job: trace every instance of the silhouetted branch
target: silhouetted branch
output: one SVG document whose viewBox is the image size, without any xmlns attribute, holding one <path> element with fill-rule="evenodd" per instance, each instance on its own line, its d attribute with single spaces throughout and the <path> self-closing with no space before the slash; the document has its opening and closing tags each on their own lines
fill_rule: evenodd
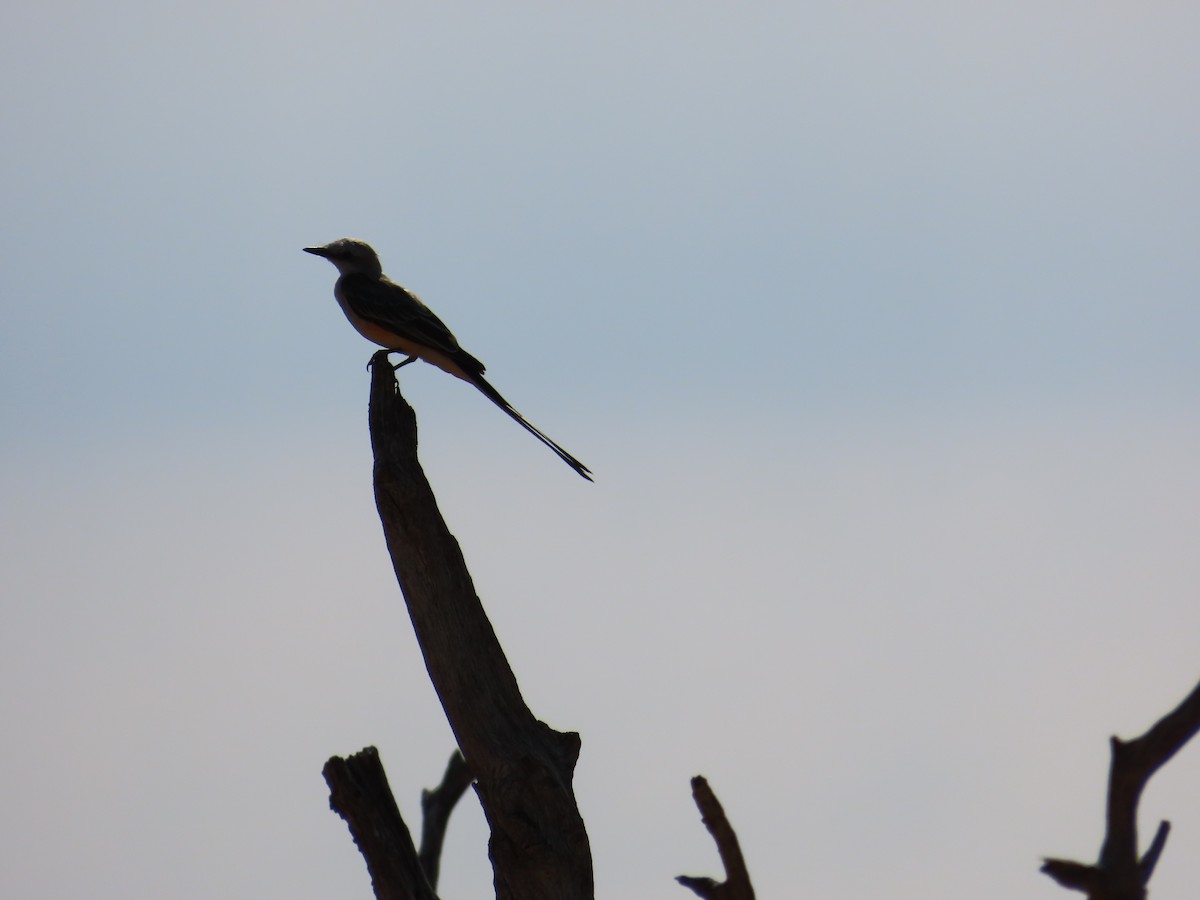
<svg viewBox="0 0 1200 900">
<path fill-rule="evenodd" d="M 397 807 L 376 749 L 369 747 L 347 758 L 333 757 L 324 765 L 323 774 L 330 789 L 330 806 L 347 822 L 354 840 L 366 862 L 376 898 L 380 900 L 438 900 L 425 876 L 410 835 Z"/>
<path fill-rule="evenodd" d="M 1059 859 L 1046 859 L 1041 870 L 1063 886 L 1084 892 L 1093 900 L 1145 900 L 1146 886 L 1165 845 L 1170 825 L 1162 821 L 1146 854 L 1138 858 L 1137 808 L 1143 790 L 1150 777 L 1200 730 L 1200 688 L 1199 684 L 1181 703 L 1140 737 L 1128 742 L 1112 737 L 1106 835 L 1097 865 L 1087 865 Z"/>
<path fill-rule="evenodd" d="M 477 791 L 491 830 L 489 846 L 498 900 L 591 900 L 593 893 L 592 866 L 586 831 L 572 792 L 572 777 L 580 746 L 578 734 L 560 733 L 537 720 L 525 704 L 515 678 L 475 591 L 457 542 L 447 528 L 416 456 L 416 419 L 411 408 L 400 395 L 393 368 L 382 351 L 371 360 L 370 430 L 375 459 L 375 495 L 387 545 L 429 674 L 459 746 L 476 780 Z"/>
<path fill-rule="evenodd" d="M 1147 884 L 1152 874 L 1164 847 L 1170 831 L 1170 823 L 1164 820 L 1160 823 L 1150 847 L 1140 860 L 1139 867 L 1141 878 L 1143 885 Z"/>
<path fill-rule="evenodd" d="M 678 876 L 676 880 L 706 900 L 754 900 L 754 893 L 737 837 L 713 791 L 703 777 L 697 776 L 691 780 L 693 797 L 702 817 L 703 822 L 714 839 L 725 871 L 725 882 L 718 882 L 711 878 L 687 876 Z"/>
<path fill-rule="evenodd" d="M 1064 887 L 1084 892 L 1092 896 L 1100 882 L 1100 872 L 1096 866 L 1064 860 L 1048 858 L 1044 860 L 1040 871 L 1047 875 Z"/>
<path fill-rule="evenodd" d="M 448 822 L 452 811 L 469 786 L 473 777 L 461 753 L 456 749 L 450 759 L 441 784 L 435 789 L 423 791 L 421 803 L 423 815 L 421 844 L 419 858 L 426 877 L 432 887 L 436 889 L 439 877 L 440 859 Z"/>
</svg>

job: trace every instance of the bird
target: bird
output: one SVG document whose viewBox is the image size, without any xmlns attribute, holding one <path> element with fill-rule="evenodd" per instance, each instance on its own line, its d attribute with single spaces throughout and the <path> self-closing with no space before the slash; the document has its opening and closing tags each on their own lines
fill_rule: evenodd
<svg viewBox="0 0 1200 900">
<path fill-rule="evenodd" d="M 390 351 L 405 353 L 407 358 L 394 367 L 399 368 L 419 359 L 473 385 L 497 406 L 549 448 L 578 474 L 590 482 L 593 478 L 590 469 L 530 422 L 486 380 L 484 363 L 461 348 L 453 333 L 417 296 L 384 275 L 378 255 L 370 245 L 358 239 L 342 238 L 320 246 L 302 248 L 305 252 L 327 259 L 340 272 L 334 288 L 334 296 L 351 325 L 364 337 Z"/>
</svg>

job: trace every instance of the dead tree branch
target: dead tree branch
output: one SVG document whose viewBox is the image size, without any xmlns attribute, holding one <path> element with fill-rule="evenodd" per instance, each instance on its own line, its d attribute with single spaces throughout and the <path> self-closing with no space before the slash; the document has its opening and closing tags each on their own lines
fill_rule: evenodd
<svg viewBox="0 0 1200 900">
<path fill-rule="evenodd" d="M 1065 887 L 1084 892 L 1092 900 L 1145 900 L 1147 884 L 1164 847 L 1170 828 L 1169 822 L 1161 822 L 1148 850 L 1142 857 L 1138 857 L 1137 809 L 1143 789 L 1151 776 L 1168 761 L 1200 730 L 1200 687 L 1200 683 L 1182 702 L 1140 737 L 1128 742 L 1111 737 L 1111 761 L 1108 793 L 1106 834 L 1097 864 L 1091 865 L 1058 859 L 1046 859 L 1040 870 Z"/>
<path fill-rule="evenodd" d="M 573 794 L 572 779 L 581 741 L 576 733 L 559 733 L 535 718 L 524 702 L 514 676 L 476 593 L 458 545 L 448 530 L 416 456 L 416 415 L 400 395 L 393 368 L 382 351 L 372 359 L 370 430 L 375 459 L 375 495 L 387 545 L 427 669 L 457 741 L 472 772 L 491 833 L 489 846 L 498 900 L 591 900 L 593 893 L 592 863 L 586 831 Z"/>
<path fill-rule="evenodd" d="M 367 864 L 377 900 L 438 900 L 424 874 L 409 832 L 397 807 L 376 749 L 369 747 L 345 759 L 333 757 L 325 765 L 323 773 L 331 792 L 330 805 L 346 822 Z"/>
<path fill-rule="evenodd" d="M 715 841 L 725 872 L 725 881 L 719 882 L 707 877 L 679 876 L 675 880 L 706 900 L 754 900 L 754 892 L 736 834 L 728 820 L 722 807 L 706 780 L 699 775 L 691 780 L 693 797 L 705 825 Z"/>
<path fill-rule="evenodd" d="M 441 783 L 437 788 L 423 791 L 421 802 L 423 815 L 421 845 L 419 855 L 422 868 L 431 886 L 436 889 L 439 877 L 440 859 L 450 814 L 471 783 L 473 777 L 461 753 L 456 750 L 451 757 Z"/>
</svg>

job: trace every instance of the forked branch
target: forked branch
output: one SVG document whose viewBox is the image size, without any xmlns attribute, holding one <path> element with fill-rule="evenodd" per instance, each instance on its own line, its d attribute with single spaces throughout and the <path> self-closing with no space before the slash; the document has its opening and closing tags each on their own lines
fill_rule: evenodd
<svg viewBox="0 0 1200 900">
<path fill-rule="evenodd" d="M 719 882 L 709 877 L 679 876 L 675 880 L 706 900 L 754 900 L 754 892 L 736 834 L 708 782 L 700 775 L 691 780 L 693 797 L 705 825 L 715 841 L 725 872 L 725 881 Z"/>
<path fill-rule="evenodd" d="M 593 896 L 592 863 L 586 831 L 573 794 L 572 779 L 580 747 L 578 734 L 557 732 L 536 718 L 523 699 L 515 677 L 474 588 L 459 545 L 447 527 L 417 457 L 416 418 L 412 409 L 404 400 L 384 350 L 372 358 L 369 420 L 374 460 L 375 497 L 387 546 L 429 675 L 471 773 L 491 831 L 489 848 L 498 900 L 590 900 Z"/>
<path fill-rule="evenodd" d="M 1106 832 L 1098 863 L 1092 865 L 1051 858 L 1045 859 L 1041 871 L 1065 887 L 1083 892 L 1092 900 L 1145 900 L 1147 884 L 1164 847 L 1170 828 L 1169 822 L 1161 822 L 1148 850 L 1138 858 L 1137 809 L 1143 789 L 1151 776 L 1177 753 L 1200 729 L 1200 687 L 1199 683 L 1182 702 L 1141 736 L 1128 742 L 1112 737 Z"/>
<path fill-rule="evenodd" d="M 439 876 L 441 854 L 450 814 L 471 783 L 472 775 L 461 753 L 456 749 L 450 759 L 441 784 L 436 788 L 423 791 L 421 801 L 423 817 L 421 845 L 419 855 L 422 868 L 431 886 L 436 888 Z"/>
</svg>

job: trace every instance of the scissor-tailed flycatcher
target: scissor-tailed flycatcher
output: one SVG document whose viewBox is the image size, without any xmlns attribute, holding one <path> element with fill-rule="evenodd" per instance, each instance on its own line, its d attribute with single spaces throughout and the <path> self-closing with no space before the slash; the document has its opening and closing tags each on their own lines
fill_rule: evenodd
<svg viewBox="0 0 1200 900">
<path fill-rule="evenodd" d="M 366 242 L 345 238 L 317 247 L 303 248 L 307 252 L 325 258 L 335 265 L 340 275 L 335 285 L 334 295 L 349 321 L 362 336 L 388 350 L 405 353 L 408 357 L 400 366 L 420 358 L 472 384 L 506 413 L 551 449 L 583 478 L 592 481 L 589 469 L 526 419 L 483 377 L 485 365 L 462 349 L 453 335 L 437 316 L 414 295 L 385 276 L 376 252 Z"/>
</svg>

